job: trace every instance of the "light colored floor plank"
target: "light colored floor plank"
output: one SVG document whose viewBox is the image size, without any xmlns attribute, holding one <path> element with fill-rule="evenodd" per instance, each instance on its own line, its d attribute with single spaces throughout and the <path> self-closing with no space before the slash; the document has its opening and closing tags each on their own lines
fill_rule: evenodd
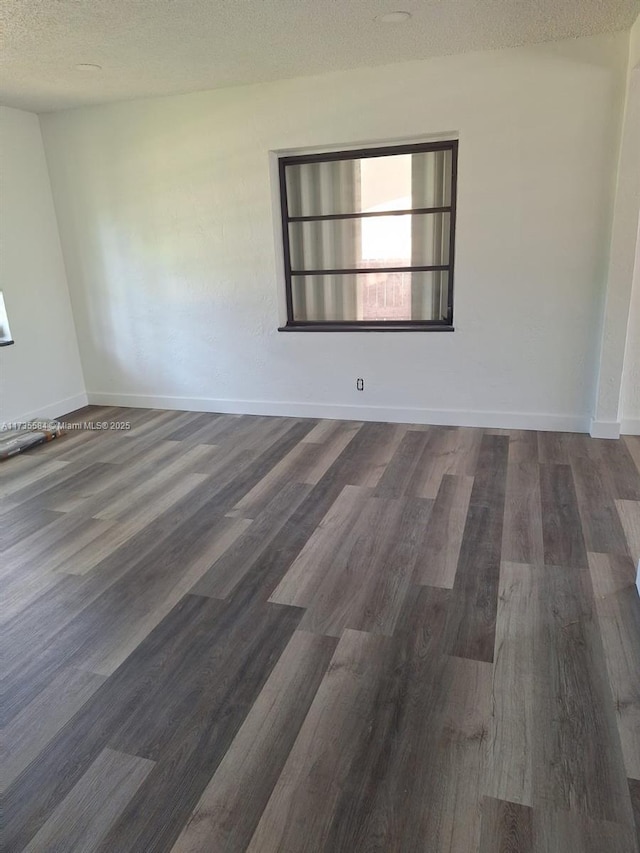
<svg viewBox="0 0 640 853">
<path fill-rule="evenodd" d="M 249 842 L 293 744 L 335 649 L 336 640 L 301 631 L 296 631 L 212 779 L 203 793 L 189 821 L 172 849 L 172 853 L 203 853 L 214 850 L 242 853 Z"/>
<path fill-rule="evenodd" d="M 207 479 L 203 475 L 191 474 L 183 478 L 179 478 L 155 499 L 149 503 L 142 504 L 130 509 L 126 521 L 117 523 L 104 534 L 99 536 L 91 543 L 83 548 L 67 561 L 64 566 L 64 572 L 71 574 L 85 574 L 93 569 L 104 559 L 142 530 L 164 512 L 191 492 Z"/>
<path fill-rule="evenodd" d="M 82 667 L 105 677 L 112 674 L 173 608 L 192 588 L 216 560 L 230 548 L 252 523 L 248 520 L 237 519 L 222 527 L 220 531 L 212 530 L 212 535 L 203 544 L 196 557 L 189 560 L 184 570 L 176 570 L 173 577 L 166 586 L 157 590 L 143 589 L 137 597 L 134 608 L 129 608 L 134 618 L 125 621 L 117 632 L 102 636 L 93 646 L 87 649 L 82 659 Z"/>
<path fill-rule="evenodd" d="M 505 501 L 505 507 L 502 546 L 502 560 L 532 564 L 544 564 L 544 548 L 542 526 L 542 515 L 538 466 L 535 462 L 513 462 L 510 444 Z"/>
<path fill-rule="evenodd" d="M 283 579 L 271 595 L 270 600 L 279 603 L 303 606 L 302 602 L 309 601 L 322 582 L 323 573 L 330 567 L 332 559 L 331 547 L 336 543 L 344 540 L 358 519 L 370 494 L 368 489 L 358 486 L 347 485 L 343 489 L 325 517 L 320 523 Z"/>
<path fill-rule="evenodd" d="M 375 698 L 379 677 L 385 665 L 384 649 L 390 642 L 388 638 L 347 630 L 342 637 L 328 670 L 249 845 L 246 853 L 299 853 L 307 838 L 308 850 L 322 850 L 330 827 L 331 816 L 339 795 L 342 782 L 346 779 L 357 744 L 357 739 Z"/>
<path fill-rule="evenodd" d="M 38 832 L 25 849 L 25 853 L 42 853 L 46 851 L 64 851 L 68 853 L 93 853 L 123 810 L 130 799 L 153 768 L 153 762 L 105 748 L 91 766 Z"/>
<path fill-rule="evenodd" d="M 58 676 L 25 708 L 15 717 L 3 731 L 2 767 L 0 772 L 2 787 L 4 791 L 12 782 L 36 757 L 57 732 L 61 729 L 104 682 L 104 677 L 72 668 L 67 668 Z"/>
<path fill-rule="evenodd" d="M 636 566 L 640 561 L 640 501 L 622 500 L 616 500 L 615 503 L 626 538 L 630 556 Z"/>
<path fill-rule="evenodd" d="M 501 567 L 492 687 L 492 707 L 487 777 L 485 793 L 493 798 L 526 805 L 533 805 L 534 720 L 535 648 L 533 641 L 538 615 L 538 602 L 536 586 L 536 574 L 530 566 L 518 563 L 503 563 Z"/>
<path fill-rule="evenodd" d="M 414 498 L 396 499 L 368 497 L 362 502 L 362 493 L 344 490 L 345 499 L 354 498 L 354 502 L 342 520 L 334 512 L 310 547 L 303 552 L 271 596 L 270 601 L 304 607 L 306 612 L 300 624 L 300 628 L 339 637 L 345 627 L 387 634 L 392 634 L 421 551 L 424 532 L 431 510 L 431 503 Z M 304 579 L 299 583 L 293 582 L 294 577 Z"/>
<path fill-rule="evenodd" d="M 423 549 L 423 558 L 419 560 L 415 579 L 416 583 L 437 587 L 453 588 L 467 515 L 474 477 L 444 474 L 442 479 L 428 523 Z"/>
<path fill-rule="evenodd" d="M 635 585 L 634 567 L 629 559 L 605 554 L 589 553 L 589 563 L 596 607 L 618 727 L 627 774 L 629 778 L 640 780 L 640 603 Z"/>
</svg>

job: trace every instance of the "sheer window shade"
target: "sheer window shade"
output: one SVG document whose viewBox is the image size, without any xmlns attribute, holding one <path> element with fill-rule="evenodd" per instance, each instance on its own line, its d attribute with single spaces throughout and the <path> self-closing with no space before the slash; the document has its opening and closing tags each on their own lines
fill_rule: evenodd
<svg viewBox="0 0 640 853">
<path fill-rule="evenodd" d="M 457 142 L 451 142 L 285 158 L 280 159 L 280 176 L 288 319 L 286 328 L 314 329 L 327 328 L 369 329 L 374 328 L 452 328 L 452 300 Z"/>
</svg>

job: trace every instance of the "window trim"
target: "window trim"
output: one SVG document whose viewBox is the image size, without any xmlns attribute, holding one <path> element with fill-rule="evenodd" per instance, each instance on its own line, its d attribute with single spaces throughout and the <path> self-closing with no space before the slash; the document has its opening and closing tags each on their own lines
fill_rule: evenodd
<svg viewBox="0 0 640 853">
<path fill-rule="evenodd" d="M 453 320 L 453 309 L 457 183 L 458 140 L 444 140 L 435 142 L 365 148 L 278 157 L 279 187 L 287 320 L 284 326 L 279 327 L 278 331 L 314 332 L 361 331 L 454 331 Z M 333 214 L 298 216 L 289 217 L 286 184 L 286 166 L 322 162 L 330 162 L 436 151 L 451 150 L 451 204 L 444 206 L 388 211 L 367 211 L 344 214 Z M 445 265 L 316 270 L 291 270 L 289 223 L 294 222 L 325 221 L 343 219 L 362 219 L 378 216 L 434 214 L 432 213 L 450 213 L 449 236 L 449 263 Z M 448 271 L 447 306 L 447 318 L 443 320 L 366 321 L 362 320 L 336 321 L 295 320 L 293 310 L 292 276 L 371 273 L 376 272 L 415 272 L 443 270 Z"/>
</svg>

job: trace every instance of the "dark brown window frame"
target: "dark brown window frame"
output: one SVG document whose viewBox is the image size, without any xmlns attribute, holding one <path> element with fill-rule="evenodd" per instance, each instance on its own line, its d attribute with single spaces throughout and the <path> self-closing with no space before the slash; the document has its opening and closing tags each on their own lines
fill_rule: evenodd
<svg viewBox="0 0 640 853">
<path fill-rule="evenodd" d="M 304 155 L 286 156 L 278 158 L 281 218 L 287 318 L 286 324 L 280 327 L 279 331 L 329 332 L 340 331 L 454 331 L 453 320 L 453 309 L 457 178 L 458 140 L 443 141 L 348 150 Z M 447 319 L 443 320 L 363 321 L 304 321 L 295 319 L 293 310 L 292 275 L 355 274 L 372 272 L 372 268 L 315 270 L 296 271 L 291 269 L 289 232 L 289 223 L 293 222 L 367 218 L 377 216 L 406 215 L 445 212 L 450 213 L 449 263 L 445 265 L 375 268 L 375 272 L 414 272 L 448 270 L 447 307 Z M 428 152 L 450 150 L 452 159 L 451 182 L 451 205 L 429 208 L 410 208 L 405 210 L 366 212 L 289 217 L 288 210 L 286 179 L 286 166 L 322 162 L 348 160 Z"/>
</svg>

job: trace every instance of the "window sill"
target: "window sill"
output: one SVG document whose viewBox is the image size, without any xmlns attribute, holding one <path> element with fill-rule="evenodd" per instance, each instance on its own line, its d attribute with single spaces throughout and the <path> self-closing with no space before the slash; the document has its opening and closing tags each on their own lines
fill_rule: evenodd
<svg viewBox="0 0 640 853">
<path fill-rule="evenodd" d="M 416 322 L 395 323 L 391 322 L 379 323 L 368 323 L 364 322 L 354 323 L 343 322 L 337 323 L 309 323 L 299 322 L 289 323 L 278 328 L 278 332 L 454 332 L 454 325 L 430 323 L 422 323 Z"/>
</svg>

